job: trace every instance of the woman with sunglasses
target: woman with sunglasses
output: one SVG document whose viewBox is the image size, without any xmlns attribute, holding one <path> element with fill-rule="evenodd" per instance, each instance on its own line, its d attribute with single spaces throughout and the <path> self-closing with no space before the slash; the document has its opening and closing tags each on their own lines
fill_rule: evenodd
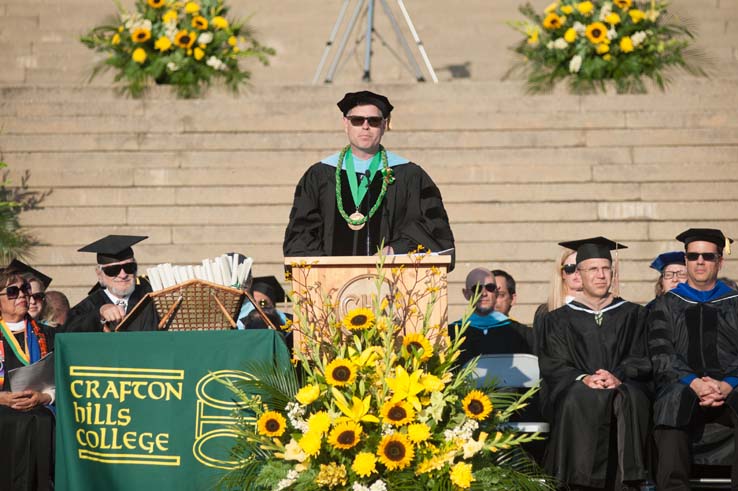
<svg viewBox="0 0 738 491">
<path fill-rule="evenodd" d="M 31 285 L 23 277 L 21 271 L 5 267 L 0 272 L 0 357 L 2 361 L 0 365 L 0 431 L 0 489 L 37 491 L 51 489 L 50 484 L 53 479 L 53 453 L 54 415 L 49 407 L 54 401 L 54 389 L 42 392 L 27 390 L 16 392 L 9 391 L 8 372 L 13 369 L 33 364 L 53 350 L 53 330 L 34 321 L 28 314 L 29 298 L 32 292 Z"/>
<path fill-rule="evenodd" d="M 549 294 L 547 302 L 540 305 L 537 309 L 534 316 L 534 325 L 538 325 L 541 319 L 546 313 L 551 312 L 572 301 L 582 290 L 582 281 L 576 266 L 576 252 L 570 249 L 564 248 L 559 255 L 554 265 L 550 282 L 549 283 Z"/>
</svg>

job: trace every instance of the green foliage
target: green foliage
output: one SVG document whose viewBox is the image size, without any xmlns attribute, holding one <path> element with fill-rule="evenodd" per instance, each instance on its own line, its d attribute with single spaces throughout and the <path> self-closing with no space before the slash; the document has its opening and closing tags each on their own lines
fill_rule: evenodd
<svg viewBox="0 0 738 491">
<path fill-rule="evenodd" d="M 695 76 L 708 76 L 708 70 L 712 63 L 704 54 L 690 45 L 695 36 L 693 23 L 667 11 L 667 2 L 646 1 L 640 0 L 595 1 L 562 0 L 553 4 L 541 15 L 528 3 L 518 9 L 527 20 L 511 23 L 512 27 L 527 36 L 511 49 L 523 58 L 510 69 L 504 79 L 520 74 L 527 78 L 527 90 L 531 93 L 548 93 L 560 82 L 566 82 L 570 91 L 579 94 L 605 92 L 611 84 L 618 93 L 644 93 L 648 90 L 645 81 L 649 78 L 662 92 L 669 84 L 673 73 L 679 69 Z M 585 3 L 593 6 L 590 12 L 581 8 Z M 597 31 L 605 35 L 596 36 Z"/>
<path fill-rule="evenodd" d="M 28 257 L 29 251 L 33 246 L 39 245 L 38 240 L 29 232 L 23 229 L 19 220 L 21 212 L 38 208 L 41 202 L 50 192 L 31 191 L 28 187 L 29 171 L 24 172 L 19 186 L 12 186 L 8 178 L 9 171 L 5 170 L 0 181 L 0 264 L 8 264 L 13 258 L 24 259 Z M 0 169 L 7 169 L 7 163 L 0 162 Z"/>
<path fill-rule="evenodd" d="M 105 24 L 92 29 L 80 39 L 85 46 L 106 56 L 92 70 L 90 80 L 109 69 L 115 72 L 114 81 L 123 83 L 120 91 L 139 98 L 153 82 L 172 86 L 179 97 L 186 98 L 198 97 L 215 81 L 221 81 L 234 93 L 251 78 L 251 72 L 241 66 L 245 59 L 255 58 L 264 65 L 268 65 L 270 56 L 275 55 L 275 50 L 258 42 L 252 29 L 241 22 L 227 19 L 228 9 L 221 0 L 201 0 L 194 2 L 163 0 L 137 0 L 135 12 L 127 14 L 117 1 L 119 13 Z"/>
</svg>

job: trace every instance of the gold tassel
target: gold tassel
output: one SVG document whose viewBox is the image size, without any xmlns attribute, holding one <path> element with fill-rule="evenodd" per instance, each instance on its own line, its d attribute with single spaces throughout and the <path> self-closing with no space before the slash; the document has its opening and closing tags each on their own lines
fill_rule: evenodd
<svg viewBox="0 0 738 491">
<path fill-rule="evenodd" d="M 731 249 L 730 238 L 726 237 L 725 238 L 725 245 L 724 250 L 726 255 L 730 255 L 731 253 Z"/>
</svg>

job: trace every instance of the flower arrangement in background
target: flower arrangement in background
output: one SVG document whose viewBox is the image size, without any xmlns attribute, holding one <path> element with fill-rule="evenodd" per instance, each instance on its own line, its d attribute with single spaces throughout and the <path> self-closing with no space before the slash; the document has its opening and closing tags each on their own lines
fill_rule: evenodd
<svg viewBox="0 0 738 491">
<path fill-rule="evenodd" d="M 90 81 L 102 71 L 113 68 L 116 72 L 115 81 L 124 81 L 124 91 L 135 97 L 140 96 L 152 80 L 160 84 L 172 85 L 180 97 L 189 98 L 199 96 L 213 79 L 220 79 L 234 92 L 251 77 L 250 72 L 238 66 L 240 59 L 255 57 L 264 65 L 268 65 L 268 56 L 276 54 L 273 49 L 259 44 L 250 29 L 240 22 L 228 19 L 228 9 L 221 0 L 178 1 L 170 0 L 137 0 L 134 13 L 125 12 L 119 0 L 114 0 L 119 12 L 110 24 L 96 27 L 80 39 L 90 49 L 106 54 L 107 58 L 99 62 L 92 71 Z"/>
<path fill-rule="evenodd" d="M 430 325 L 427 320 L 414 332 L 408 332 L 406 320 L 417 314 L 421 298 L 427 299 L 431 308 L 447 278 L 435 269 L 426 277 L 408 281 L 408 268 L 385 268 L 380 257 L 372 308 L 355 308 L 339 319 L 336 306 L 324 295 L 321 308 L 312 296 L 320 291 L 319 285 L 306 286 L 308 293 L 295 299 L 297 320 L 291 328 L 300 330 L 305 343 L 296 356 L 301 372 L 301 385 L 292 367 L 285 371 L 270 365 L 248 367 L 251 381 L 237 385 L 225 379 L 243 408 L 236 430 L 239 436 L 233 455 L 244 464 L 226 476 L 222 484 L 229 489 L 270 490 L 346 490 L 355 491 L 484 489 L 488 490 L 553 489 L 555 484 L 542 478 L 540 471 L 519 445 L 539 438 L 537 434 L 520 434 L 505 429 L 504 423 L 516 411 L 524 407 L 536 388 L 523 395 L 476 387 L 470 378 L 474 364 L 455 369 L 465 326 L 454 342 L 448 337 L 446 326 Z M 402 296 L 394 289 L 401 281 L 403 290 L 416 281 Z M 414 269 L 425 255 L 420 254 Z"/>
<path fill-rule="evenodd" d="M 591 1 L 561 0 L 550 4 L 541 15 L 528 3 L 518 9 L 529 20 L 510 24 L 527 37 L 512 48 L 525 59 L 509 71 L 506 77 L 516 72 L 527 74 L 529 92 L 537 93 L 551 91 L 558 81 L 568 80 L 570 90 L 575 93 L 606 91 L 607 81 L 612 81 L 618 93 L 646 93 L 645 77 L 653 80 L 662 91 L 670 81 L 667 69 L 680 68 L 693 75 L 707 76 L 702 66 L 708 61 L 702 53 L 691 46 L 694 36 L 693 30 L 688 23 L 667 11 L 668 3 L 664 1 L 617 0 L 607 1 L 595 0 Z"/>
</svg>

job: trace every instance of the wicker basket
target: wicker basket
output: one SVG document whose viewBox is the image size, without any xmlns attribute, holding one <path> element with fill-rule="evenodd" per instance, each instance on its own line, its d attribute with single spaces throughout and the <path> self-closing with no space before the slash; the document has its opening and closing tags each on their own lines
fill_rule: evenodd
<svg viewBox="0 0 738 491">
<path fill-rule="evenodd" d="M 160 320 L 158 328 L 173 331 L 202 330 L 224 330 L 236 328 L 236 321 L 245 293 L 241 290 L 201 280 L 195 279 L 155 292 L 148 294 L 153 302 Z"/>
</svg>

